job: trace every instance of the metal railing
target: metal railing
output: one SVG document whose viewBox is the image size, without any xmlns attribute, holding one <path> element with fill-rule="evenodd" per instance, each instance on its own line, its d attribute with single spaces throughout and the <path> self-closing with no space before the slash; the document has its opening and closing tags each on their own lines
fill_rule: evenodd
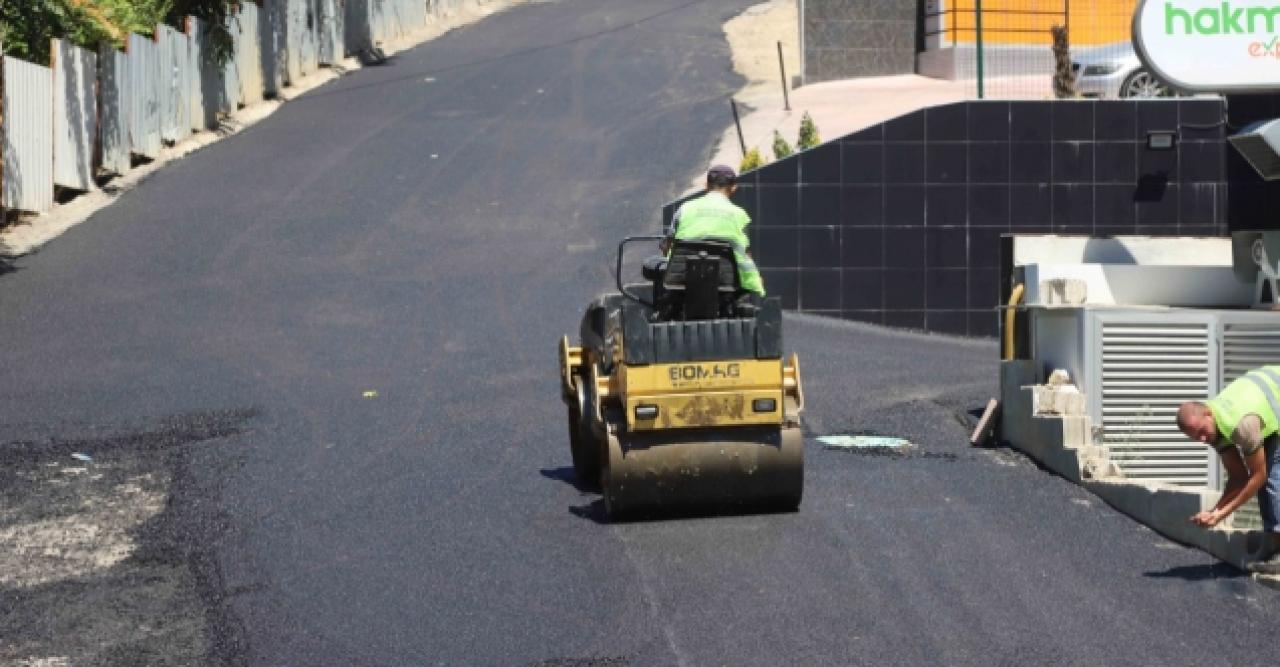
<svg viewBox="0 0 1280 667">
<path fill-rule="evenodd" d="M 1090 81 L 1084 90 L 1068 90 L 1078 71 L 1066 76 L 1055 59 L 1053 27 L 1062 27 L 1070 60 L 1113 64 L 1128 58 L 1132 51 L 1130 40 L 1131 21 L 1138 0 L 927 0 L 923 15 L 922 41 L 926 52 L 946 53 L 949 78 L 965 80 L 970 97 L 1032 99 L 1085 95 L 1118 96 L 1132 67 L 1106 81 Z"/>
</svg>

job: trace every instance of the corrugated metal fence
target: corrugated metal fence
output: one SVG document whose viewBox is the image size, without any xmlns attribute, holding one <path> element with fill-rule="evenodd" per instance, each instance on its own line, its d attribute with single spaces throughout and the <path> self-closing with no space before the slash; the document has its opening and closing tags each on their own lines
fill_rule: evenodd
<svg viewBox="0 0 1280 667">
<path fill-rule="evenodd" d="M 51 208 L 53 201 L 53 78 L 51 68 L 6 58 L 3 64 L 4 81 L 3 104 L 4 153 L 3 166 L 3 206 L 13 209 L 42 211 Z"/>
<path fill-rule="evenodd" d="M 92 164 L 96 126 L 98 116 L 95 83 L 97 72 L 97 55 L 62 40 L 55 39 L 52 46 L 53 98 L 53 164 L 55 185 L 78 190 L 93 189 Z"/>
<path fill-rule="evenodd" d="M 209 27 L 194 18 L 185 19 L 183 29 L 160 24 L 152 35 L 129 34 L 124 52 L 104 45 L 95 53 L 55 39 L 52 68 L 3 57 L 3 163 L 1 208 L 44 213 L 52 208 L 55 186 L 80 191 L 94 189 L 97 176 L 127 174 L 136 158 L 156 159 L 165 145 L 180 142 L 193 132 L 214 127 L 220 116 L 271 97 L 315 71 L 383 41 L 409 35 L 455 7 L 457 0 L 258 0 L 243 3 L 237 13 L 226 20 L 233 51 L 230 60 L 220 66 L 213 57 Z"/>
</svg>

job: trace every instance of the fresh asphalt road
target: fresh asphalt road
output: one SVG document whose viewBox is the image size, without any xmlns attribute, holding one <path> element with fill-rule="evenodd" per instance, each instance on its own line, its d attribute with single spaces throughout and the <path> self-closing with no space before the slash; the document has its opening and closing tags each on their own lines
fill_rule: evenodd
<svg viewBox="0 0 1280 667">
<path fill-rule="evenodd" d="M 799 317 L 787 319 L 787 345 L 801 354 L 809 400 L 805 503 L 796 514 L 690 519 L 611 525 L 599 521 L 597 498 L 569 484 L 569 455 L 556 385 L 557 336 L 574 330 L 583 304 L 610 284 L 609 258 L 618 237 L 655 228 L 658 207 L 691 180 L 727 119 L 726 98 L 738 85 L 719 26 L 755 0 L 562 0 L 522 6 L 316 90 L 254 128 L 167 168 L 113 206 L 1 276 L 0 422 L 11 437 L 66 437 L 135 420 L 241 409 L 254 411 L 239 436 L 190 448 L 174 501 L 186 518 L 187 540 L 203 549 L 199 577 L 215 633 L 210 662 L 261 664 L 733 664 L 1261 664 L 1273 662 L 1280 597 L 1197 551 L 1173 545 L 1009 450 L 969 450 L 958 417 L 996 393 L 996 345 Z M 921 445 L 909 456 L 870 456 L 823 450 L 811 436 L 852 430 L 905 435 Z"/>
</svg>

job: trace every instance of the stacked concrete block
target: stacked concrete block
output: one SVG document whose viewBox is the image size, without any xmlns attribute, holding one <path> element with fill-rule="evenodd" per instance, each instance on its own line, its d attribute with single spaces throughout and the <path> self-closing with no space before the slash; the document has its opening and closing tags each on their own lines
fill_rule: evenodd
<svg viewBox="0 0 1280 667">
<path fill-rule="evenodd" d="M 1214 529 L 1205 529 L 1190 523 L 1188 519 L 1199 511 L 1210 509 L 1219 497 L 1218 491 L 1127 480 L 1109 458 L 1107 448 L 1094 444 L 1091 421 L 1076 398 L 1084 396 L 1062 376 L 1053 376 L 1044 384 L 1040 384 L 1038 363 L 1031 359 L 1001 362 L 1001 438 L 1060 475 L 1081 485 L 1115 508 L 1175 541 L 1195 546 L 1237 567 L 1266 555 L 1267 545 L 1260 532 L 1237 529 L 1225 523 Z"/>
</svg>

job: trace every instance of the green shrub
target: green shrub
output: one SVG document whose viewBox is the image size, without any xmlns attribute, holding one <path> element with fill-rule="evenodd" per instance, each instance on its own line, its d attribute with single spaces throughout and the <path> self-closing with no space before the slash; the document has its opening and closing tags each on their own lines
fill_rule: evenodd
<svg viewBox="0 0 1280 667">
<path fill-rule="evenodd" d="M 762 154 L 758 148 L 753 147 L 744 155 L 740 163 L 739 169 L 739 173 L 743 173 L 760 168 L 764 165 L 764 160 Z"/>
<path fill-rule="evenodd" d="M 797 144 L 797 149 L 802 151 L 810 149 L 820 144 L 821 140 L 818 129 L 809 113 L 805 112 L 802 117 Z"/>
<path fill-rule="evenodd" d="M 51 38 L 62 38 L 87 49 L 96 50 L 102 43 L 122 48 L 129 33 L 151 34 L 157 24 L 167 22 L 177 27 L 185 16 L 194 16 L 209 24 L 214 54 L 220 64 L 231 56 L 231 38 L 225 27 L 225 19 L 233 10 L 235 0 L 0 0 L 0 40 L 3 44 L 4 54 L 45 65 L 50 63 L 49 47 Z"/>
<path fill-rule="evenodd" d="M 785 140 L 779 132 L 775 129 L 772 148 L 775 159 L 780 160 L 794 154 L 794 151 L 790 144 Z"/>
</svg>

